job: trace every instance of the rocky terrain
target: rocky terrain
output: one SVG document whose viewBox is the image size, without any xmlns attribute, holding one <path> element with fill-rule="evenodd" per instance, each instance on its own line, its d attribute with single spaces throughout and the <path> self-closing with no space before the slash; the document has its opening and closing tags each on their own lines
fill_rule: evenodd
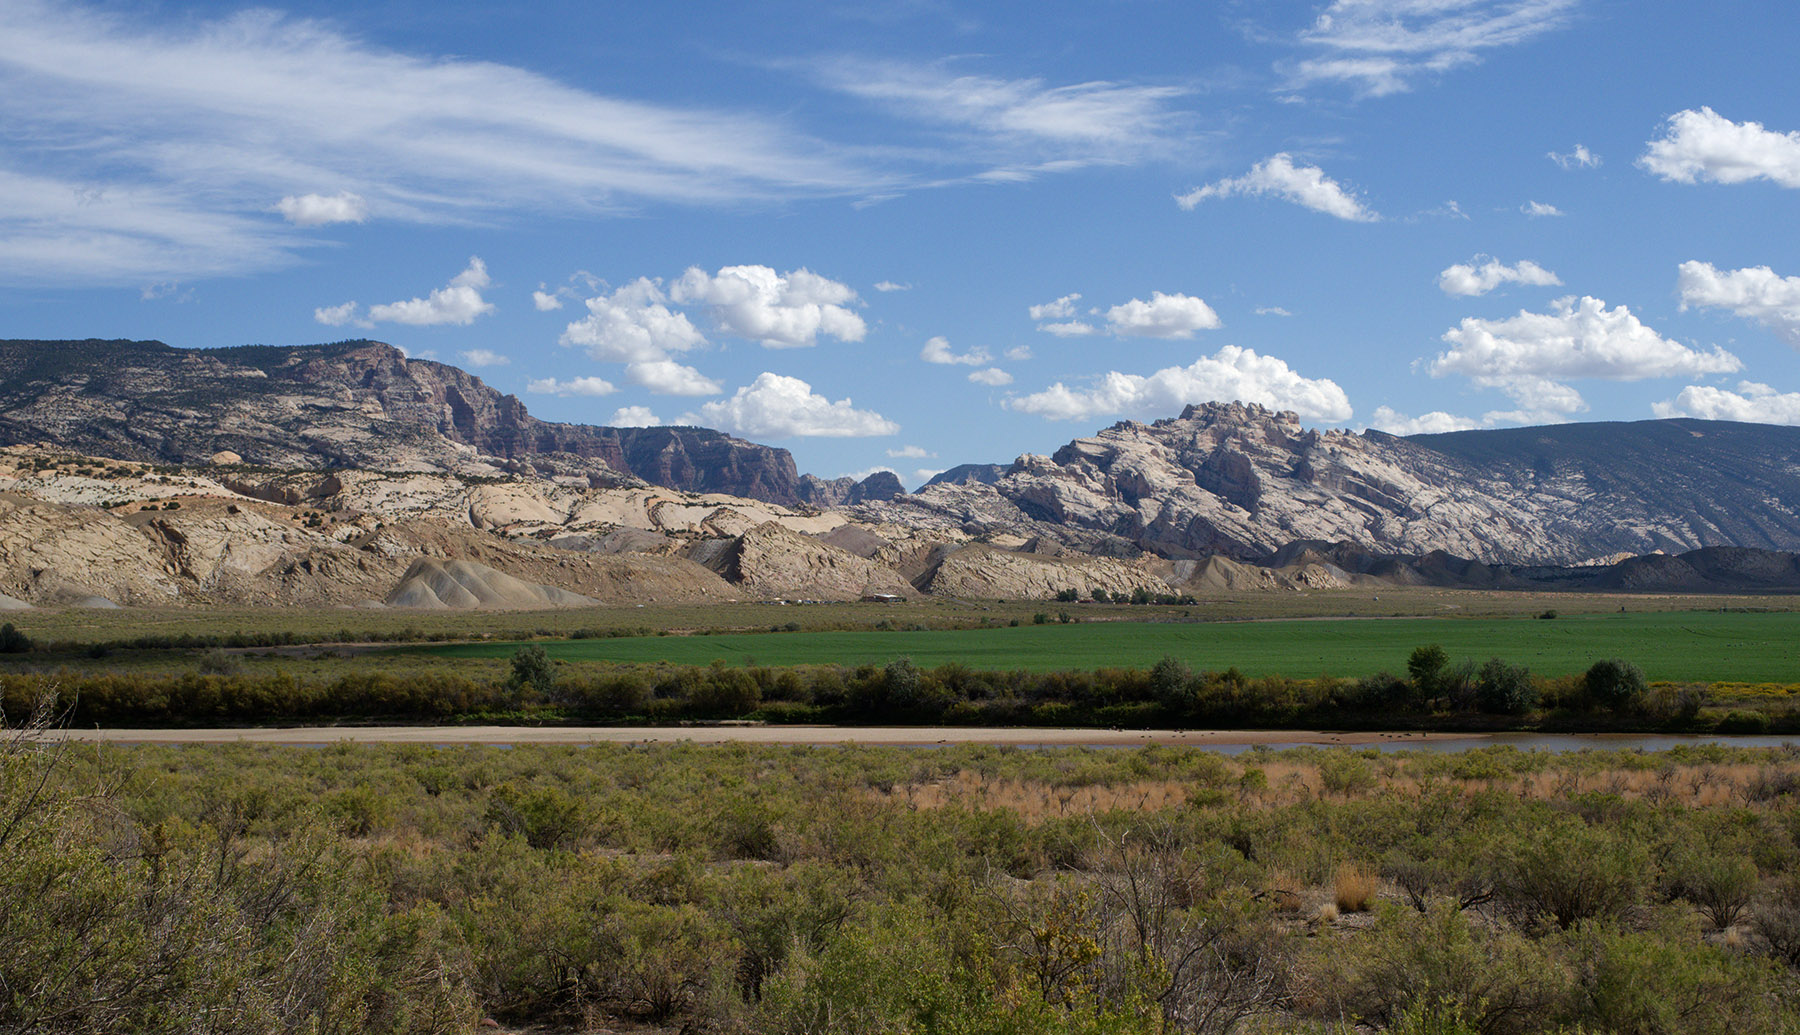
<svg viewBox="0 0 1800 1035">
<path fill-rule="evenodd" d="M 1411 437 L 1303 429 L 1297 416 L 1251 405 L 1218 403 L 1188 407 L 1179 417 L 1148 424 L 1127 421 L 1069 443 L 1050 456 L 1024 455 L 995 477 L 975 464 L 961 481 L 939 481 L 908 497 L 863 503 L 851 509 L 859 518 L 929 529 L 994 530 L 1054 536 L 1092 552 L 1125 557 L 1141 549 L 1169 558 L 1225 557 L 1262 561 L 1294 541 L 1345 542 L 1375 553 L 1421 555 L 1439 551 L 1495 564 L 1577 564 L 1615 556 L 1728 545 L 1774 550 L 1800 549 L 1800 429 L 1684 419 L 1620 424 L 1585 424 Z"/>
<path fill-rule="evenodd" d="M 312 346 L 179 349 L 154 341 L 54 341 L 0 340 L 0 444 L 50 444 L 88 455 L 171 464 L 201 464 L 223 455 L 243 464 L 284 469 L 356 468 L 495 476 L 533 472 L 596 486 L 646 483 L 695 492 L 717 492 L 791 505 L 807 503 L 789 451 L 740 440 L 710 429 L 685 427 L 615 428 L 545 422 L 531 416 L 521 401 L 450 365 L 411 358 L 387 344 L 363 340 Z M 849 499 L 850 487 L 827 491 L 833 504 Z"/>
<path fill-rule="evenodd" d="M 935 595 L 1006 598 L 1304 591 L 1359 585 L 1781 592 L 1799 588 L 1800 429 L 1686 420 L 1564 426 L 1412 437 L 1304 429 L 1294 415 L 1238 404 L 1208 404 L 1151 424 L 1127 422 L 1009 465 L 962 464 L 909 495 L 891 473 L 831 480 L 796 475 L 790 454 L 699 428 L 618 429 L 544 423 L 467 373 L 364 340 L 314 347 L 176 350 L 157 342 L 0 342 L 0 458 L 0 606 L 274 605 L 453 608 Z"/>
<path fill-rule="evenodd" d="M 959 530 L 924 537 L 908 526 L 859 524 L 844 514 L 723 495 L 638 486 L 595 488 L 532 476 L 472 477 L 439 472 L 277 471 L 231 464 L 176 467 L 17 446 L 0 449 L 0 606 L 136 606 L 229 605 L 518 608 L 747 599 L 856 599 L 873 593 L 909 597 L 929 590 L 945 559 L 980 544 Z M 1050 562 L 1028 557 L 1011 569 L 989 569 L 984 581 L 960 582 L 958 592 L 1011 598 L 1050 595 L 1066 585 L 1125 592 L 1153 582 L 1148 559 L 1132 564 L 1074 556 Z M 1024 539 L 998 537 L 1005 546 L 1025 546 Z"/>
</svg>

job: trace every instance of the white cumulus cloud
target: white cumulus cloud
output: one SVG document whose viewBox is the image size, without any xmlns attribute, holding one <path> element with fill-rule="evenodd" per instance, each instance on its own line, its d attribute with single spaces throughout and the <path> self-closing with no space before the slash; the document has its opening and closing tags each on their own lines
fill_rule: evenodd
<svg viewBox="0 0 1800 1035">
<path fill-rule="evenodd" d="M 1719 115 L 1709 107 L 1679 112 L 1665 122 L 1663 136 L 1650 142 L 1637 164 L 1666 181 L 1689 183 L 1705 181 L 1723 184 L 1736 184 L 1764 178 L 1786 188 L 1800 188 L 1800 131 L 1783 133 L 1769 130 L 1757 122 L 1736 123 Z"/>
<path fill-rule="evenodd" d="M 750 386 L 741 387 L 731 398 L 705 403 L 696 413 L 683 416 L 682 422 L 716 428 L 755 439 L 798 437 L 863 437 L 895 434 L 901 427 L 872 411 L 855 409 L 849 397 L 834 402 L 813 392 L 811 384 L 799 379 L 763 371 Z"/>
<path fill-rule="evenodd" d="M 590 298 L 585 303 L 589 315 L 568 325 L 560 339 L 562 344 L 582 346 L 591 357 L 602 362 L 644 362 L 665 359 L 669 354 L 684 352 L 706 344 L 706 339 L 684 314 L 670 309 L 665 295 L 656 283 L 646 278 L 640 278 L 606 295 Z"/>
<path fill-rule="evenodd" d="M 1204 357 L 1185 367 L 1168 367 L 1147 376 L 1111 371 L 1086 388 L 1071 388 L 1060 382 L 1043 391 L 1007 400 L 1006 407 L 1056 420 L 1083 420 L 1107 416 L 1154 417 L 1173 416 L 1188 404 L 1228 400 L 1253 402 L 1326 421 L 1347 421 L 1353 412 L 1345 392 L 1332 380 L 1304 378 L 1280 359 L 1236 346 L 1224 346 L 1211 357 Z"/>
<path fill-rule="evenodd" d="M 876 290 L 883 293 L 905 291 L 910 290 L 912 286 L 910 283 L 895 282 L 890 280 L 882 280 L 873 285 Z"/>
<path fill-rule="evenodd" d="M 937 454 L 926 450 L 922 447 L 915 445 L 906 445 L 896 449 L 889 449 L 885 451 L 887 456 L 892 459 L 917 459 L 936 458 Z"/>
<path fill-rule="evenodd" d="M 684 396 L 697 396 L 719 394 L 724 387 L 717 381 L 703 375 L 693 367 L 680 364 L 670 359 L 658 359 L 633 362 L 626 365 L 626 376 L 633 383 L 647 389 L 656 394 Z"/>
<path fill-rule="evenodd" d="M 532 295 L 534 306 L 537 311 L 543 312 L 559 310 L 563 308 L 563 300 L 554 294 L 545 291 L 540 288 L 533 291 Z"/>
<path fill-rule="evenodd" d="M 1504 390 L 1528 410 L 1570 414 L 1586 408 L 1580 394 L 1565 382 L 1581 379 L 1635 381 L 1649 378 L 1734 372 L 1742 367 L 1737 357 L 1715 346 L 1711 351 L 1699 351 L 1660 336 L 1622 305 L 1609 309 L 1599 298 L 1571 296 L 1553 301 L 1549 313 L 1520 312 L 1517 316 L 1499 320 L 1468 318 L 1441 336 L 1451 347 L 1430 364 L 1431 375 L 1461 374 L 1480 386 Z"/>
<path fill-rule="evenodd" d="M 1380 218 L 1356 196 L 1315 166 L 1295 165 L 1291 156 L 1284 151 L 1257 163 L 1245 176 L 1224 179 L 1177 196 L 1176 200 L 1183 210 L 1190 210 L 1207 199 L 1229 197 L 1234 195 L 1271 196 L 1348 221 L 1375 222 Z"/>
<path fill-rule="evenodd" d="M 1071 319 L 1077 315 L 1077 303 L 1082 297 L 1078 292 L 1057 298 L 1052 302 L 1029 306 L 1028 313 L 1032 320 L 1037 321 Z"/>
<path fill-rule="evenodd" d="M 1370 421 L 1370 427 L 1392 434 L 1402 436 L 1440 433 L 1474 429 L 1482 426 L 1479 421 L 1450 414 L 1444 411 L 1433 411 L 1417 417 L 1409 417 L 1384 405 L 1376 409 Z"/>
<path fill-rule="evenodd" d="M 564 380 L 555 378 L 531 379 L 527 385 L 527 391 L 536 394 L 545 394 L 568 397 L 572 396 L 595 397 L 613 394 L 617 389 L 613 384 L 601 378 L 593 376 L 582 376 Z"/>
<path fill-rule="evenodd" d="M 1267 306 L 1265 307 L 1258 307 L 1253 310 L 1256 315 L 1269 315 L 1283 317 L 1288 317 L 1292 315 L 1290 311 L 1283 307 L 1277 306 Z"/>
<path fill-rule="evenodd" d="M 1529 260 L 1522 260 L 1511 267 L 1490 257 L 1478 256 L 1468 264 L 1455 264 L 1442 271 L 1437 284 L 1445 294 L 1456 296 L 1477 296 L 1485 294 L 1506 283 L 1514 283 L 1536 286 L 1557 286 L 1563 284 L 1556 274 Z"/>
<path fill-rule="evenodd" d="M 989 367 L 984 369 L 971 372 L 967 377 L 970 382 L 997 387 L 1013 383 L 1013 376 L 1002 369 L 995 367 Z"/>
<path fill-rule="evenodd" d="M 648 408 L 640 405 L 635 405 L 618 408 L 606 422 L 609 427 L 646 427 L 663 426 L 664 422 Z"/>
<path fill-rule="evenodd" d="M 992 357 L 986 349 L 978 348 L 959 354 L 952 351 L 946 338 L 941 336 L 934 336 L 927 341 L 920 351 L 920 358 L 928 363 L 947 365 L 964 365 L 977 366 L 989 362 Z"/>
<path fill-rule="evenodd" d="M 469 325 L 478 317 L 494 311 L 495 306 L 483 299 L 481 291 L 491 283 L 485 264 L 477 257 L 472 257 L 467 268 L 451 280 L 446 287 L 432 291 L 428 297 L 372 306 L 368 310 L 369 320 L 418 326 L 449 325 Z"/>
<path fill-rule="evenodd" d="M 693 266 L 669 286 L 669 297 L 678 304 L 707 306 L 722 332 L 759 342 L 769 348 L 810 347 L 822 335 L 844 341 L 861 341 L 867 331 L 862 317 L 847 307 L 858 300 L 852 288 L 802 268 L 782 275 L 766 265 L 741 265 L 721 268 L 715 276 Z"/>
<path fill-rule="evenodd" d="M 1601 165 L 1601 158 L 1579 142 L 1568 152 L 1548 152 L 1546 157 L 1565 169 L 1592 168 Z"/>
<path fill-rule="evenodd" d="M 1653 404 L 1652 411 L 1657 418 L 1688 417 L 1705 419 L 1788 425 L 1800 425 L 1800 393 L 1781 393 L 1766 384 L 1745 381 L 1740 383 L 1735 392 L 1708 386 L 1687 386 L 1672 400 Z"/>
<path fill-rule="evenodd" d="M 1184 294 L 1167 294 L 1154 291 L 1149 302 L 1134 298 L 1122 304 L 1111 307 L 1106 314 L 1107 327 L 1113 334 L 1124 337 L 1191 338 L 1196 330 L 1219 328 L 1221 322 L 1215 311 L 1202 299 Z"/>
<path fill-rule="evenodd" d="M 1521 212 L 1533 218 L 1556 217 L 1561 217 L 1564 213 L 1554 205 L 1533 200 L 1528 200 L 1519 207 Z"/>
<path fill-rule="evenodd" d="M 348 324 L 354 324 L 364 327 L 373 326 L 369 322 L 358 318 L 359 304 L 353 300 L 336 306 L 322 307 L 314 309 L 314 318 L 316 322 L 329 326 L 342 326 Z"/>
<path fill-rule="evenodd" d="M 1120 337 L 1147 337 L 1173 339 L 1191 338 L 1196 331 L 1219 328 L 1221 322 L 1217 314 L 1202 298 L 1179 293 L 1168 294 L 1158 291 L 1148 301 L 1135 298 L 1109 308 L 1103 314 L 1098 308 L 1089 310 L 1090 319 L 1081 318 L 1075 303 L 1082 297 L 1078 294 L 1066 295 L 1050 303 L 1031 306 L 1028 311 L 1034 320 L 1056 322 L 1039 322 L 1037 330 L 1061 337 L 1086 336 L 1105 332 Z"/>
<path fill-rule="evenodd" d="M 1013 361 L 1027 361 L 1033 359 L 1033 354 L 1031 348 L 1025 344 L 1008 348 L 1004 354 L 1004 358 Z"/>
<path fill-rule="evenodd" d="M 458 356 L 467 365 L 473 367 L 483 367 L 504 366 L 510 364 L 510 358 L 500 353 L 484 348 L 459 351 Z"/>
<path fill-rule="evenodd" d="M 359 195 L 345 191 L 329 196 L 312 193 L 283 197 L 274 208 L 288 221 L 299 226 L 316 226 L 340 223 L 363 223 L 368 217 L 367 201 Z"/>
<path fill-rule="evenodd" d="M 1682 309 L 1694 306 L 1725 309 L 1739 317 L 1756 321 L 1771 329 L 1787 344 L 1800 349 L 1800 276 L 1782 277 L 1766 266 L 1722 271 L 1705 262 L 1687 261 L 1679 266 L 1678 291 Z"/>
</svg>

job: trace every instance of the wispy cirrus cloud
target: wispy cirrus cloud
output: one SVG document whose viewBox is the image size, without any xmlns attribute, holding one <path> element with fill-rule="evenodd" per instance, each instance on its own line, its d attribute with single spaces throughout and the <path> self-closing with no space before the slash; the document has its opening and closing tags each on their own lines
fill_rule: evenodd
<svg viewBox="0 0 1800 1035">
<path fill-rule="evenodd" d="M 862 193 L 894 186 L 905 174 L 880 170 L 847 148 L 827 146 L 778 118 L 748 112 L 653 104 L 600 95 L 515 66 L 389 49 L 359 40 L 322 23 L 256 9 L 215 21 L 170 23 L 52 0 L 11 0 L 0 9 L 0 274 L 18 280 L 94 282 L 215 275 L 270 268 L 291 261 L 310 236 L 275 222 L 274 211 L 299 227 L 318 227 L 362 218 L 447 223 L 523 211 L 569 216 L 601 214 L 648 203 L 719 204 L 755 199 Z"/>
<path fill-rule="evenodd" d="M 1106 81 L 1053 84 L 1035 76 L 1014 78 L 958 72 L 948 62 L 924 64 L 839 57 L 815 64 L 814 75 L 827 87 L 870 102 L 910 122 L 947 128 L 954 135 L 935 144 L 990 167 L 968 178 L 996 182 L 1028 180 L 1042 174 L 1093 165 L 1127 163 L 1170 152 L 1186 143 L 1189 116 L 1174 103 L 1192 91 L 1187 86 Z"/>
<path fill-rule="evenodd" d="M 1477 63 L 1483 51 L 1518 45 L 1567 25 L 1578 0 L 1336 0 L 1297 36 L 1297 42 L 1318 54 L 1286 66 L 1290 89 L 1299 90 L 1318 83 L 1345 83 L 1367 98 L 1407 92 L 1418 78 Z"/>
</svg>

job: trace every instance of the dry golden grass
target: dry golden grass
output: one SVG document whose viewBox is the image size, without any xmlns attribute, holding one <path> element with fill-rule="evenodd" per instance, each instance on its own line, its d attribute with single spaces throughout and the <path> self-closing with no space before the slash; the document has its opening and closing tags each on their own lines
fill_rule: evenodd
<svg viewBox="0 0 1800 1035">
<path fill-rule="evenodd" d="M 1466 779 L 1425 770 L 1414 759 L 1382 759 L 1381 770 L 1372 786 L 1332 798 L 1351 800 L 1375 797 L 1419 798 L 1432 791 L 1448 789 L 1467 796 L 1493 792 L 1533 800 L 1565 799 L 1586 793 L 1600 793 L 1658 804 L 1710 807 L 1750 804 L 1783 780 L 1800 784 L 1800 762 L 1664 765 L 1655 769 L 1584 769 L 1572 761 L 1514 775 Z M 1187 805 L 1202 788 L 1180 780 L 1150 779 L 1075 785 L 997 777 L 970 770 L 961 770 L 936 779 L 870 790 L 872 796 L 922 810 L 950 807 L 1008 810 L 1030 823 L 1118 811 L 1150 812 Z M 1273 808 L 1315 800 L 1325 796 L 1318 766 L 1303 762 L 1281 760 L 1261 764 L 1233 763 L 1217 791 L 1238 785 L 1245 771 L 1260 771 L 1267 781 L 1250 796 L 1260 805 Z"/>
<path fill-rule="evenodd" d="M 876 792 L 882 799 L 902 801 L 916 810 L 955 807 L 1009 810 L 1032 824 L 1059 817 L 1088 815 L 1116 811 L 1157 811 L 1186 804 L 1193 789 L 1188 785 L 1172 780 L 1141 780 L 1113 785 L 1095 784 L 1070 787 L 1042 782 L 987 778 L 966 769 L 942 780 L 899 786 L 886 793 Z"/>
<path fill-rule="evenodd" d="M 1373 901 L 1378 885 L 1378 877 L 1363 866 L 1351 863 L 1345 863 L 1338 866 L 1333 880 L 1333 900 L 1336 910 L 1343 913 L 1355 913 L 1367 911 Z"/>
</svg>

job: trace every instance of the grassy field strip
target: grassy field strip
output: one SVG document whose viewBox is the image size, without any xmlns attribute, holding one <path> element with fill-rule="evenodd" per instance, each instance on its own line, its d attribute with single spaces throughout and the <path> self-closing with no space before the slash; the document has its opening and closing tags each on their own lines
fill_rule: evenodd
<svg viewBox="0 0 1800 1035">
<path fill-rule="evenodd" d="M 1409 651 L 1422 644 L 1440 643 L 1453 659 L 1499 656 L 1547 675 L 1579 673 L 1599 658 L 1620 657 L 1637 663 L 1651 680 L 1705 682 L 1788 683 L 1800 681 L 1800 613 L 1685 612 L 1573 616 L 1554 619 L 1410 619 L 1147 624 L 1118 622 L 1032 625 L 956 631 L 816 632 L 615 638 L 544 643 L 552 657 L 571 662 L 707 664 L 719 659 L 729 665 L 884 664 L 903 656 L 925 668 L 956 662 L 977 669 L 1049 671 L 1149 665 L 1172 655 L 1196 669 L 1237 668 L 1248 675 L 1349 676 L 1385 670 L 1403 672 Z M 406 649 L 449 658 L 504 658 L 517 648 L 510 641 Z"/>
</svg>

